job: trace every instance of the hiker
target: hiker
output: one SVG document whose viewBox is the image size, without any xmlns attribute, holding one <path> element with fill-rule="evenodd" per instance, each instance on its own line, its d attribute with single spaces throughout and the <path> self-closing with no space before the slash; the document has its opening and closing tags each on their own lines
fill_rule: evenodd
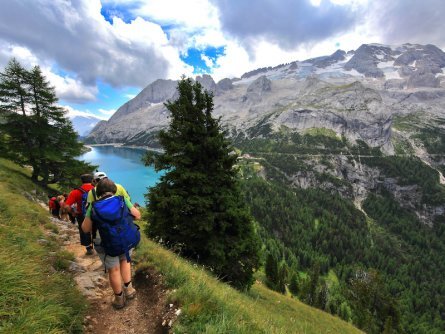
<svg viewBox="0 0 445 334">
<path fill-rule="evenodd" d="M 64 221 L 69 221 L 69 216 L 68 214 L 69 208 L 66 207 L 65 202 L 65 198 L 66 200 L 65 194 L 62 194 L 57 196 L 57 201 L 59 205 L 59 219 L 63 220 Z"/>
<path fill-rule="evenodd" d="M 56 196 L 48 196 L 49 198 L 49 202 L 48 204 L 50 213 L 55 217 L 59 218 L 59 216 L 60 206 Z"/>
<path fill-rule="evenodd" d="M 110 285 L 114 293 L 113 306 L 117 309 L 124 307 L 127 299 L 131 299 L 135 297 L 136 291 L 132 286 L 131 277 L 131 255 L 132 249 L 138 244 L 140 237 L 140 233 L 137 226 L 133 223 L 133 219 L 140 219 L 141 215 L 139 211 L 130 201 L 128 197 L 121 196 L 117 196 L 117 185 L 111 180 L 105 177 L 97 183 L 95 190 L 98 199 L 88 206 L 84 222 L 82 224 L 82 228 L 85 233 L 92 231 L 94 224 L 99 232 L 94 240 L 94 244 L 96 251 L 108 273 Z"/>
<path fill-rule="evenodd" d="M 93 252 L 92 238 L 91 233 L 87 233 L 83 232 L 82 228 L 82 224 L 84 220 L 86 211 L 87 201 L 87 197 L 90 190 L 95 187 L 91 184 L 93 176 L 90 174 L 84 174 L 80 177 L 82 184 L 81 186 L 71 191 L 66 200 L 64 204 L 66 208 L 69 208 L 74 215 L 76 220 L 77 220 L 80 238 L 81 245 L 86 247 L 86 255 L 91 255 L 95 252 Z M 73 206 L 75 206 L 76 210 L 73 210 Z"/>
<path fill-rule="evenodd" d="M 106 173 L 101 171 L 98 171 L 94 173 L 92 182 L 93 186 L 96 186 L 99 182 L 101 180 L 107 177 Z M 116 187 L 117 187 L 116 196 L 122 196 L 128 198 L 129 202 L 131 199 L 128 193 L 124 187 L 122 185 L 115 183 Z M 96 200 L 97 200 L 97 198 L 95 190 L 94 190 L 90 192 L 89 192 L 87 200 L 88 204 L 90 204 Z"/>
</svg>

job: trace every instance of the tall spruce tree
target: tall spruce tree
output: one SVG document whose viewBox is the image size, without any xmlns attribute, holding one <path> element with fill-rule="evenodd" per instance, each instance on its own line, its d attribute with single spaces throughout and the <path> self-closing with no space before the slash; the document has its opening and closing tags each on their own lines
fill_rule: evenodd
<svg viewBox="0 0 445 334">
<path fill-rule="evenodd" d="M 69 119 L 65 117 L 65 110 L 56 105 L 58 101 L 54 89 L 45 78 L 38 66 L 29 71 L 23 68 L 17 60 L 11 59 L 4 71 L 0 73 L 0 110 L 1 116 L 0 133 L 4 147 L 1 153 L 9 158 L 22 165 L 30 165 L 32 169 L 32 179 L 36 182 L 45 185 L 58 182 L 67 186 L 73 185 L 73 178 L 77 179 L 80 174 L 93 170 L 94 166 L 75 159 L 83 152 L 84 145 L 80 143 Z"/>
<path fill-rule="evenodd" d="M 31 102 L 31 95 L 29 94 L 28 77 L 28 73 L 16 59 L 12 59 L 8 64 L 4 71 L 0 73 L 0 111 L 2 118 L 1 126 L 3 141 L 3 154 L 22 165 L 26 164 L 33 165 L 38 165 L 38 152 L 34 151 L 35 145 L 35 141 L 31 134 L 33 126 L 33 122 L 29 114 L 29 106 Z M 33 179 L 36 180 L 38 175 L 33 173 Z"/>
<path fill-rule="evenodd" d="M 266 259 L 265 265 L 266 285 L 270 288 L 274 290 L 277 290 L 278 283 L 279 279 L 278 274 L 278 265 L 277 261 L 273 255 L 274 254 L 268 253 Z"/>
<path fill-rule="evenodd" d="M 237 171 L 234 167 L 238 157 L 222 132 L 218 121 L 212 117 L 213 97 L 197 82 L 183 78 L 178 84 L 179 96 L 176 101 L 165 103 L 171 114 L 171 121 L 168 130 L 159 132 L 159 140 L 165 152 L 159 155 L 147 154 L 146 161 L 147 165 L 154 164 L 156 171 L 166 170 L 156 186 L 152 187 L 146 196 L 150 213 L 147 234 L 179 252 L 184 256 L 208 267 L 222 279 L 239 289 L 247 289 L 253 284 L 253 272 L 259 262 L 259 242 L 252 219 L 244 203 L 237 181 Z"/>
</svg>

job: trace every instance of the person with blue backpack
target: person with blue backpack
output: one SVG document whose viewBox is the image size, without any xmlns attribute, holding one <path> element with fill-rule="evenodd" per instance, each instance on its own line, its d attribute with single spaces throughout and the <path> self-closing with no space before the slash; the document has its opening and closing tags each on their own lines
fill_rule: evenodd
<svg viewBox="0 0 445 334">
<path fill-rule="evenodd" d="M 87 208 L 85 219 L 82 224 L 83 231 L 87 233 L 93 231 L 93 225 L 97 228 L 98 234 L 94 240 L 94 244 L 96 251 L 104 266 L 109 278 L 110 285 L 114 293 L 113 306 L 118 309 L 124 307 L 127 299 L 131 299 L 135 297 L 136 291 L 132 285 L 131 276 L 131 255 L 133 248 L 140 242 L 140 236 L 139 227 L 132 221 L 135 219 L 140 219 L 141 215 L 139 211 L 130 201 L 128 197 L 120 196 L 116 195 L 117 187 L 113 181 L 105 177 L 98 182 L 95 189 L 97 200 L 93 201 Z"/>
<path fill-rule="evenodd" d="M 75 206 L 74 214 L 75 218 L 78 223 L 79 232 L 81 245 L 86 247 L 86 254 L 90 255 L 94 254 L 93 250 L 92 239 L 91 233 L 87 233 L 83 232 L 82 228 L 82 224 L 85 218 L 87 202 L 88 194 L 94 187 L 92 184 L 93 176 L 90 174 L 84 174 L 80 177 L 82 184 L 81 186 L 71 191 L 64 203 L 65 208 L 71 211 L 73 206 Z"/>
</svg>

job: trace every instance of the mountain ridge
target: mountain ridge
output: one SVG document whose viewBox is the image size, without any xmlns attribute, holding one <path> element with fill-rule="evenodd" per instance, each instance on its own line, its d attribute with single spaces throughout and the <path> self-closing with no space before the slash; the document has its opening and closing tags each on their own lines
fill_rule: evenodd
<svg viewBox="0 0 445 334">
<path fill-rule="evenodd" d="M 376 44 L 364 44 L 355 51 L 346 52 L 339 49 L 331 55 L 262 68 L 245 73 L 239 78 L 232 79 L 226 78 L 216 83 L 210 75 L 205 74 L 196 78 L 206 89 L 214 93 L 215 115 L 221 118 L 223 126 L 229 130 L 228 134 L 237 136 L 241 133 L 247 136 L 248 130 L 256 125 L 268 114 L 279 113 L 288 106 L 295 110 L 311 110 L 319 114 L 333 114 L 346 120 L 345 126 L 339 128 L 338 123 L 324 125 L 351 140 L 362 139 L 372 146 L 379 146 L 389 153 L 393 152 L 390 135 L 386 130 L 393 114 L 402 112 L 397 104 L 411 98 L 416 103 L 428 104 L 432 100 L 442 99 L 445 92 L 445 77 L 442 70 L 445 65 L 445 52 L 432 45 L 405 44 L 393 47 Z M 176 92 L 176 81 L 158 79 L 142 90 L 137 96 L 120 107 L 108 122 L 93 129 L 88 137 L 87 142 L 92 143 L 120 142 L 125 144 L 156 145 L 154 141 L 146 138 L 155 138 L 154 134 L 168 125 L 168 112 L 162 103 L 170 99 L 174 99 Z M 327 90 L 313 91 L 313 79 L 318 80 L 318 84 L 337 88 L 337 93 Z M 360 129 L 375 125 L 381 129 L 371 136 L 369 131 L 362 132 L 354 125 L 359 124 Z M 305 127 L 294 123 L 293 129 L 305 130 L 316 125 L 308 123 Z M 438 114 L 439 109 L 429 108 L 433 115 Z M 411 104 L 409 109 L 425 108 Z M 363 88 L 356 84 L 348 86 L 355 82 L 360 82 Z M 342 101 L 334 100 L 343 94 Z M 381 119 L 384 114 L 387 119 L 382 123 Z M 368 99 L 360 95 L 366 92 Z M 278 128 L 280 124 L 275 124 L 274 129 Z M 312 92 L 312 98 L 308 98 Z"/>
</svg>

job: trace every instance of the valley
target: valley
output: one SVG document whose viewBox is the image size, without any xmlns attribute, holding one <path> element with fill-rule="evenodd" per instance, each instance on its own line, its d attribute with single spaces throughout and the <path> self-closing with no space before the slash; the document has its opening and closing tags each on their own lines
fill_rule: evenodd
<svg viewBox="0 0 445 334">
<path fill-rule="evenodd" d="M 388 330 L 410 333 L 440 333 L 445 324 L 445 286 L 440 274 L 445 268 L 444 220 L 445 216 L 445 188 L 443 184 L 445 137 L 444 117 L 445 99 L 445 52 L 432 45 L 407 44 L 396 46 L 369 44 L 350 52 L 338 51 L 331 55 L 259 69 L 245 73 L 240 78 L 224 79 L 216 83 L 209 74 L 195 78 L 214 95 L 214 113 L 239 154 L 241 185 L 265 248 L 264 263 L 268 255 L 274 260 L 278 271 L 286 272 L 287 287 L 297 287 L 293 293 L 301 300 L 339 316 L 369 333 L 378 333 Z M 175 98 L 176 81 L 156 80 L 120 108 L 108 121 L 99 123 L 86 139 L 88 143 L 105 143 L 114 142 L 158 148 L 157 134 L 169 124 L 169 114 L 162 102 Z M 280 290 L 279 283 L 268 281 L 271 288 Z"/>
</svg>

